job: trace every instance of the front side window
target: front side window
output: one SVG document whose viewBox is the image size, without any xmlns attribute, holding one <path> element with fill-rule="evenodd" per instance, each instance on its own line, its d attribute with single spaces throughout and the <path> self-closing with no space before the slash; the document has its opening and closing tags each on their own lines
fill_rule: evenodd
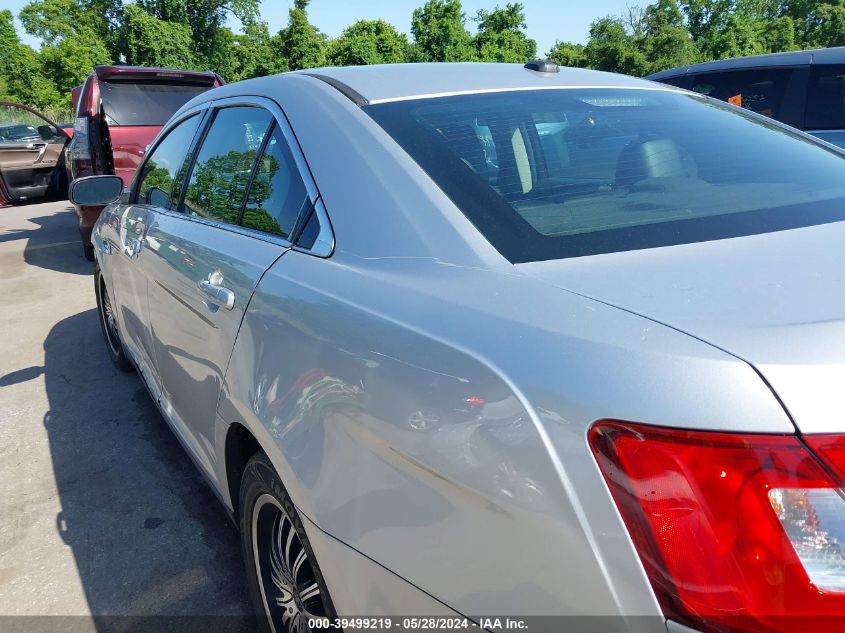
<svg viewBox="0 0 845 633">
<path fill-rule="evenodd" d="M 845 160 L 842 155 L 806 137 L 736 108 L 686 93 L 663 90 L 623 90 L 608 88 L 505 92 L 402 101 L 371 105 L 364 108 L 421 166 L 477 228 L 508 260 L 518 263 L 706 241 L 845 220 Z"/>
<path fill-rule="evenodd" d="M 310 200 L 288 144 L 281 130 L 276 125 L 269 139 L 264 153 L 258 163 L 254 179 L 251 185 L 242 217 L 242 225 L 248 228 L 288 238 L 299 216 L 307 211 L 310 206 Z"/>
<path fill-rule="evenodd" d="M 266 110 L 256 107 L 228 107 L 218 111 L 201 145 L 190 177 L 184 202 L 184 210 L 189 214 L 232 224 L 237 224 L 254 165 L 265 135 L 272 121 L 272 115 Z"/>
<path fill-rule="evenodd" d="M 192 115 L 170 130 L 164 138 L 156 147 L 143 166 L 139 175 L 137 191 L 137 203 L 147 204 L 173 211 L 177 206 L 185 173 L 186 157 L 196 132 L 200 119 L 199 115 Z"/>
<path fill-rule="evenodd" d="M 805 117 L 805 129 L 812 130 L 822 130 L 845 129 L 845 65 L 813 65 L 810 71 Z"/>
<path fill-rule="evenodd" d="M 792 76 L 793 69 L 785 68 L 767 68 L 761 69 L 706 73 L 695 76 L 692 81 L 692 91 L 721 100 L 778 120 L 784 120 L 785 98 L 788 84 Z"/>
</svg>

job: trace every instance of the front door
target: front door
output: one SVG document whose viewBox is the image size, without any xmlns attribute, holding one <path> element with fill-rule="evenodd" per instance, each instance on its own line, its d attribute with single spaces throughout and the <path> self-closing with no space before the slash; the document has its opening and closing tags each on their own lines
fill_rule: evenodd
<svg viewBox="0 0 845 633">
<path fill-rule="evenodd" d="M 260 239 L 245 232 L 239 225 L 257 157 L 273 121 L 270 111 L 252 105 L 218 108 L 197 154 L 184 193 L 184 201 L 178 213 L 157 214 L 154 222 L 146 228 L 146 241 L 156 246 L 144 250 L 142 268 L 148 276 L 147 284 L 151 333 L 162 389 L 161 402 L 163 410 L 210 478 L 215 479 L 214 427 L 218 399 L 230 354 L 248 302 L 261 276 L 287 248 L 283 243 Z"/>
<path fill-rule="evenodd" d="M 31 109 L 15 104 L 0 101 L 0 177 L 4 190 L 14 202 L 40 198 L 50 193 L 58 192 L 65 181 L 63 170 L 63 150 L 70 137 L 55 125 Z"/>
<path fill-rule="evenodd" d="M 170 129 L 152 150 L 139 176 L 135 201 L 123 208 L 119 229 L 120 242 L 105 255 L 111 258 L 111 272 L 119 282 L 113 285 L 124 344 L 155 399 L 160 396 L 161 389 L 155 367 L 156 363 L 147 305 L 148 276 L 142 269 L 151 260 L 156 260 L 159 243 L 149 236 L 149 229 L 160 215 L 177 208 L 184 180 L 187 157 L 201 120 L 202 112 L 189 116 Z"/>
</svg>

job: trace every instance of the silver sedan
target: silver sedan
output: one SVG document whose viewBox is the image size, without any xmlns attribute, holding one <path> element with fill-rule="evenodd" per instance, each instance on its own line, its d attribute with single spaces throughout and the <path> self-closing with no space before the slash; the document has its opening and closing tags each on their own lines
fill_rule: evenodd
<svg viewBox="0 0 845 633">
<path fill-rule="evenodd" d="M 76 180 L 70 194 L 76 205 L 109 203 L 94 231 L 97 297 L 106 344 L 117 367 L 138 373 L 164 416 L 241 529 L 249 586 L 262 620 L 276 633 L 333 625 L 362 628 L 348 617 L 388 618 L 408 629 L 431 623 L 413 616 L 451 616 L 457 621 L 496 629 L 495 616 L 552 616 L 553 630 L 583 630 L 592 615 L 623 630 L 790 631 L 840 631 L 845 613 L 845 285 L 845 162 L 839 150 L 770 119 L 696 94 L 637 79 L 534 62 L 529 64 L 429 64 L 317 69 L 240 82 L 201 94 L 166 124 L 126 192 L 112 176 Z"/>
</svg>

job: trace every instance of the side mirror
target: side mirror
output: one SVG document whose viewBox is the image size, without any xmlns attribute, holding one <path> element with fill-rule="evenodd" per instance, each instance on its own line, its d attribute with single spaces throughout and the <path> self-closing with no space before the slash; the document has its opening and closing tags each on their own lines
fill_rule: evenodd
<svg viewBox="0 0 845 633">
<path fill-rule="evenodd" d="M 118 199 L 123 190 L 123 182 L 119 176 L 111 175 L 98 175 L 79 178 L 72 182 L 69 189 L 69 198 L 72 203 L 79 206 L 104 206 Z"/>
</svg>

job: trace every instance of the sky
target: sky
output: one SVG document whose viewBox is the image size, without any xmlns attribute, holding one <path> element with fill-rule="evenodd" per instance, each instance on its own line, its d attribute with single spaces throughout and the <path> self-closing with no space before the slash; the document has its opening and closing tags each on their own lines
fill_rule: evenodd
<svg viewBox="0 0 845 633">
<path fill-rule="evenodd" d="M 525 10 L 528 36 L 537 41 L 539 54 L 544 54 L 559 40 L 586 44 L 590 23 L 595 19 L 608 15 L 620 15 L 630 0 L 522 0 Z M 409 33 L 413 9 L 424 4 L 424 0 L 311 0 L 308 8 L 309 20 L 330 37 L 338 36 L 344 28 L 359 19 L 370 19 L 381 18 L 393 24 L 398 30 Z M 268 23 L 273 34 L 286 25 L 289 10 L 293 4 L 293 0 L 262 0 L 262 16 Z M 478 9 L 491 9 L 498 4 L 504 6 L 508 0 L 463 0 L 462 5 L 468 17 L 474 16 Z M 15 15 L 29 0 L 0 0 L 0 9 L 11 9 Z M 38 47 L 38 42 L 25 34 L 19 22 L 18 29 L 25 43 Z M 474 32 L 474 24 L 468 20 L 468 28 Z"/>
</svg>

